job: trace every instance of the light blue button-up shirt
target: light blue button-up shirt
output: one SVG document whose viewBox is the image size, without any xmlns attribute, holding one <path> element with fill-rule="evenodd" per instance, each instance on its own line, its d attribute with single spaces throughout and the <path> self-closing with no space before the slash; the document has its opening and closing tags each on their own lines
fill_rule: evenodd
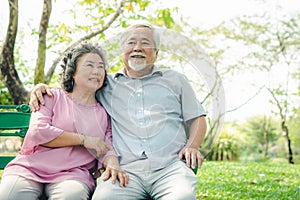
<svg viewBox="0 0 300 200">
<path fill-rule="evenodd" d="M 185 131 L 187 121 L 205 114 L 204 110 L 197 99 L 193 90 L 185 76 L 175 71 L 168 69 L 159 69 L 154 66 L 152 73 L 146 76 L 138 78 L 130 78 L 121 72 L 112 77 L 108 75 L 108 83 L 102 90 L 97 93 L 97 97 L 106 109 L 111 118 L 112 122 L 113 145 L 120 158 L 120 164 L 122 165 L 143 159 L 148 159 L 150 169 L 154 170 L 162 168 L 177 160 L 179 151 L 183 148 L 187 140 L 187 135 Z"/>
</svg>

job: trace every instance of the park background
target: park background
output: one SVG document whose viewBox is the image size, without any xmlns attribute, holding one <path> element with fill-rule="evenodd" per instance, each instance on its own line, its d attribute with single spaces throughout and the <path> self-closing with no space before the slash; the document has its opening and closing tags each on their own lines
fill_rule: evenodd
<svg viewBox="0 0 300 200">
<path fill-rule="evenodd" d="M 102 0 L 59 1 L 43 0 L 0 0 L 0 45 L 1 49 L 0 66 L 0 104 L 13 104 L 28 103 L 28 94 L 36 83 L 43 82 L 59 87 L 59 60 L 65 51 L 82 41 L 96 41 L 104 44 L 134 21 L 146 21 L 157 27 L 175 31 L 200 45 L 213 62 L 213 66 L 217 74 L 216 85 L 220 87 L 209 88 L 201 75 L 197 76 L 192 65 L 188 61 L 195 53 L 188 55 L 184 59 L 171 53 L 162 52 L 159 63 L 164 67 L 173 68 L 186 74 L 190 80 L 200 100 L 208 112 L 209 136 L 201 148 L 205 153 L 207 161 L 198 173 L 199 179 L 199 198 L 225 199 L 250 195 L 249 198 L 259 198 L 259 190 L 265 198 L 278 197 L 284 199 L 300 196 L 300 89 L 300 3 L 296 0 L 214 0 L 210 1 L 196 0 L 173 0 L 132 1 L 118 0 L 114 1 Z M 213 102 L 218 100 L 211 95 L 220 88 L 224 90 L 225 100 L 220 100 L 219 104 L 225 104 L 225 109 L 216 116 L 211 115 Z M 0 152 L 17 151 L 21 143 L 17 140 L 0 138 Z M 110 72 L 116 72 L 122 66 L 121 61 L 112 54 L 108 54 L 110 61 Z M 117 51 L 117 45 L 113 43 L 109 47 L 108 52 Z M 227 189 L 229 182 L 237 184 Z M 211 183 L 205 190 L 200 185 L 205 185 Z M 253 187 L 257 196 L 253 196 Z M 269 167 L 275 167 L 271 171 Z M 213 171 L 207 171 L 210 167 Z M 269 192 L 268 187 L 272 188 Z"/>
</svg>

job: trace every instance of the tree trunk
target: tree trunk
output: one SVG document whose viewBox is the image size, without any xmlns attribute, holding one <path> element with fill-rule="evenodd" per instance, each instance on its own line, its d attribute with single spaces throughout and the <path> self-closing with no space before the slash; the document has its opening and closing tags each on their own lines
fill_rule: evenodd
<svg viewBox="0 0 300 200">
<path fill-rule="evenodd" d="M 34 80 L 34 84 L 40 83 L 44 83 L 45 81 L 45 77 L 44 72 L 46 56 L 46 41 L 47 41 L 46 37 L 48 26 L 49 21 L 51 13 L 52 8 L 52 4 L 51 0 L 44 0 L 43 7 L 43 11 L 40 23 L 39 32 L 38 50 L 37 65 L 35 69 Z"/>
<path fill-rule="evenodd" d="M 6 86 L 8 90 L 12 97 L 14 104 L 19 104 L 27 102 L 28 93 L 24 87 L 21 81 L 15 68 L 14 59 L 14 49 L 15 43 L 18 27 L 18 0 L 9 0 L 9 5 L 10 15 L 8 27 L 6 36 L 1 52 L 0 59 L 0 63 L 1 73 Z"/>
<path fill-rule="evenodd" d="M 283 133 L 284 136 L 286 140 L 286 149 L 288 162 L 291 164 L 294 164 L 293 160 L 293 156 L 292 151 L 290 138 L 289 137 L 288 128 L 285 123 L 285 121 L 282 121 L 281 126 Z"/>
<path fill-rule="evenodd" d="M 269 142 L 269 137 L 268 130 L 264 130 L 264 138 L 265 142 L 264 149 L 264 158 L 265 160 L 268 156 L 268 152 Z"/>
</svg>

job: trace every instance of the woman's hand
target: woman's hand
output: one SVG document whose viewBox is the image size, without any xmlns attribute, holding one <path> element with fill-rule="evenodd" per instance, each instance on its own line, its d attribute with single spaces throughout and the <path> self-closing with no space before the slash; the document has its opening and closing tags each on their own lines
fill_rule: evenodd
<svg viewBox="0 0 300 200">
<path fill-rule="evenodd" d="M 114 184 L 118 178 L 120 187 L 125 187 L 127 186 L 129 181 L 129 177 L 125 171 L 121 169 L 120 165 L 119 167 L 119 162 L 117 157 L 115 156 L 109 156 L 107 157 L 106 157 L 103 164 L 104 164 L 105 170 L 104 172 L 105 174 L 103 178 L 103 181 L 105 181 L 109 179 L 111 177 L 113 185 Z"/>
<path fill-rule="evenodd" d="M 108 150 L 112 150 L 112 147 L 108 144 L 105 143 L 101 138 L 95 137 L 79 134 L 79 136 L 81 140 L 81 145 L 82 145 L 89 150 L 93 150 L 91 151 L 90 152 L 98 158 L 99 157 L 102 155 L 104 155 Z"/>
<path fill-rule="evenodd" d="M 31 92 L 30 95 L 29 105 L 32 111 L 34 112 L 38 110 L 39 110 L 39 104 L 40 102 L 43 106 L 44 105 L 44 101 L 43 94 L 48 94 L 46 95 L 52 96 L 51 88 L 48 85 L 40 83 L 36 85 Z"/>
</svg>

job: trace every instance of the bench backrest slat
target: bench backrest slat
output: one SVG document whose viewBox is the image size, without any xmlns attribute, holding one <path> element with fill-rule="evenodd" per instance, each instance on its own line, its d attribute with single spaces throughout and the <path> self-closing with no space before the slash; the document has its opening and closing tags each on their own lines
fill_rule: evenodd
<svg viewBox="0 0 300 200">
<path fill-rule="evenodd" d="M 24 138 L 28 129 L 31 113 L 30 107 L 25 104 L 21 104 L 23 105 L 0 105 L 0 137 L 16 136 L 19 137 Z M 0 169 L 4 169 L 8 162 L 10 162 L 15 156 L 0 155 Z"/>
</svg>

